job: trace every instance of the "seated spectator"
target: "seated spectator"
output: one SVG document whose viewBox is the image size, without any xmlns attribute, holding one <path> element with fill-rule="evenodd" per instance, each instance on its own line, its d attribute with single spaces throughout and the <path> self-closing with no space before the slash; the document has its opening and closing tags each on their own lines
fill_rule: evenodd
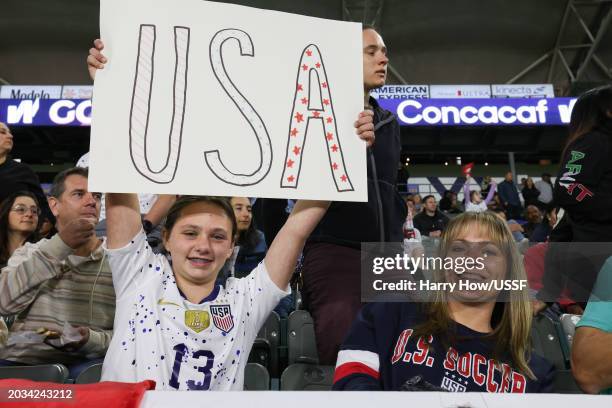
<svg viewBox="0 0 612 408">
<path fill-rule="evenodd" d="M 514 220 L 507 220 L 505 211 L 501 209 L 497 209 L 499 210 L 491 211 L 502 220 L 504 221 L 511 232 L 515 242 L 519 243 L 527 239 L 522 232 L 524 232 L 523 227 Z"/>
<path fill-rule="evenodd" d="M 487 206 L 490 211 L 492 211 L 496 212 L 499 210 L 504 210 L 504 208 L 503 204 L 499 195 L 496 191 L 493 196 L 493 199 L 489 202 Z"/>
<path fill-rule="evenodd" d="M 422 198 L 421 198 L 420 194 L 417 193 L 412 196 L 416 211 L 419 212 L 422 210 L 423 202 Z"/>
<path fill-rule="evenodd" d="M 440 211 L 437 207 L 436 199 L 433 195 L 429 195 L 423 198 L 423 210 L 414 217 L 414 227 L 418 229 L 423 236 L 428 236 L 433 238 L 440 237 L 442 233 L 449 221 L 449 218 Z"/>
<path fill-rule="evenodd" d="M 50 195 L 49 203 L 57 222 L 58 233 L 50 239 L 44 239 L 36 243 L 27 243 L 15 251 L 0 275 L 0 315 L 19 314 L 10 329 L 10 336 L 20 339 L 0 349 L 0 365 L 21 365 L 62 363 L 70 369 L 72 378 L 76 377 L 80 371 L 93 362 L 101 361 L 108 347 L 112 333 L 115 308 L 115 299 L 110 269 L 101 245 L 102 241 L 95 236 L 94 229 L 100 209 L 100 194 L 89 192 L 87 187 L 88 169 L 72 168 L 59 173 L 54 180 Z M 32 338 L 38 331 L 42 332 L 38 338 Z M 29 335 L 31 344 L 24 341 Z"/>
<path fill-rule="evenodd" d="M 525 182 L 525 185 L 521 191 L 524 201 L 524 206 L 527 207 L 531 205 L 537 206 L 538 202 L 538 198 L 541 192 L 536 188 L 532 178 L 528 177 Z"/>
<path fill-rule="evenodd" d="M 530 352 L 531 308 L 527 289 L 480 291 L 457 289 L 432 293 L 432 302 L 418 303 L 372 303 L 363 307 L 339 353 L 335 372 L 333 390 L 398 390 L 407 389 L 492 392 L 549 392 L 552 384 L 553 368 L 546 360 Z M 492 214 L 486 213 L 464 213 L 451 220 L 442 237 L 439 256 L 443 259 L 454 258 L 483 259 L 483 268 L 469 269 L 458 274 L 454 268 L 436 271 L 436 282 L 455 283 L 461 279 L 473 282 L 485 282 L 502 279 L 517 280 L 525 279 L 525 272 L 516 247 L 505 224 Z"/>
<path fill-rule="evenodd" d="M 572 345 L 571 365 L 573 374 L 578 384 L 585 393 L 601 393 L 612 394 L 612 263 L 612 257 L 605 262 L 599 274 L 590 299 L 582 318 L 578 323 Z"/>
<path fill-rule="evenodd" d="M 464 211 L 461 205 L 457 199 L 457 194 L 453 191 L 448 191 L 448 202 L 444 201 L 444 206 L 442 206 L 442 200 L 445 199 L 440 200 L 440 210 L 441 210 L 448 214 L 460 214 Z"/>
<path fill-rule="evenodd" d="M 263 233 L 257 229 L 253 220 L 252 207 L 249 199 L 245 197 L 231 197 L 230 202 L 237 220 L 238 234 L 236 241 L 236 245 L 240 247 L 234 266 L 235 277 L 243 277 L 249 274 L 265 256 L 267 249 L 265 238 Z"/>
<path fill-rule="evenodd" d="M 540 193 L 536 205 L 543 211 L 547 211 L 552 207 L 553 195 L 553 187 L 551 181 L 551 175 L 548 173 L 542 173 L 541 180 L 535 183 L 535 187 Z"/>
<path fill-rule="evenodd" d="M 23 190 L 8 197 L 0 206 L 0 269 L 5 267 L 9 259 L 16 249 L 20 247 L 27 242 L 36 242 L 38 237 L 37 234 L 39 222 L 40 210 L 36 196 L 32 193 Z"/>
<path fill-rule="evenodd" d="M 536 205 L 530 204 L 532 205 L 527 206 L 525 212 L 525 219 L 528 221 L 523 226 L 524 235 L 528 238 L 530 238 L 535 228 L 541 224 L 543 219 L 542 215 L 540 211 Z"/>
<path fill-rule="evenodd" d="M 28 165 L 12 160 L 9 155 L 13 147 L 13 137 L 8 127 L 4 123 L 0 122 L 0 203 L 15 192 L 20 191 L 30 191 L 35 195 L 40 206 L 46 217 L 53 218 L 48 206 L 46 197 L 42 190 L 39 180 L 37 176 Z"/>
<path fill-rule="evenodd" d="M 448 190 L 445 190 L 441 199 L 439 203 L 439 207 L 441 211 L 448 211 L 451 209 L 452 203 L 452 191 Z"/>
<path fill-rule="evenodd" d="M 529 237 L 530 242 L 544 242 L 548 241 L 550 235 L 554 227 L 557 222 L 556 211 L 554 207 L 548 210 L 539 224 L 535 226 Z"/>
<path fill-rule="evenodd" d="M 474 180 L 469 176 L 468 176 L 464 185 L 464 203 L 466 212 L 482 212 L 487 211 L 489 203 L 491 202 L 496 191 L 496 183 L 492 181 L 486 197 L 483 201 L 481 192 L 474 190 L 469 191 L 469 185 L 471 180 Z"/>
</svg>

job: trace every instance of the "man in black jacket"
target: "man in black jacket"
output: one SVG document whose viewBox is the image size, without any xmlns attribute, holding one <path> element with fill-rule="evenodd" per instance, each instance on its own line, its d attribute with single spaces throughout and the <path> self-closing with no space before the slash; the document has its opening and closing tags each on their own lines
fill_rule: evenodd
<svg viewBox="0 0 612 408">
<path fill-rule="evenodd" d="M 388 61 L 385 45 L 381 37 L 373 28 L 363 27 L 363 38 L 364 107 L 374 112 L 375 142 L 367 151 L 368 203 L 333 202 L 326 215 L 312 234 L 304 249 L 303 276 L 303 293 L 304 301 L 314 320 L 320 364 L 334 365 L 340 345 L 361 305 L 360 280 L 360 250 L 362 242 L 402 242 L 402 225 L 406 215 L 406 208 L 396 189 L 397 165 L 400 160 L 401 147 L 399 125 L 392 113 L 382 109 L 370 95 L 370 91 L 385 84 Z"/>
<path fill-rule="evenodd" d="M 38 177 L 28 165 L 12 160 L 9 155 L 13 147 L 13 136 L 6 124 L 0 122 L 0 203 L 7 197 L 13 193 L 19 191 L 29 191 L 36 195 L 40 207 L 43 211 L 46 217 L 53 221 L 54 219 L 49 209 L 46 197 L 42 191 Z"/>
<path fill-rule="evenodd" d="M 445 215 L 437 208 L 437 204 L 434 195 L 429 195 L 423 198 L 423 211 L 415 216 L 413 221 L 415 229 L 418 229 L 422 236 L 428 236 L 433 238 L 440 237 L 442 233 L 449 221 L 449 218 Z"/>
</svg>

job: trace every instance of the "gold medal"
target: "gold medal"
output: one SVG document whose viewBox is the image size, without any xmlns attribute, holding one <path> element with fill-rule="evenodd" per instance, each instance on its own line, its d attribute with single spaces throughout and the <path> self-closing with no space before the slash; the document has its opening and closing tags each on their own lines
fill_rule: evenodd
<svg viewBox="0 0 612 408">
<path fill-rule="evenodd" d="M 187 326 L 197 333 L 202 331 L 209 327 L 210 323 L 210 316 L 208 311 L 204 310 L 185 310 L 185 316 L 184 321 L 186 326 Z"/>
</svg>

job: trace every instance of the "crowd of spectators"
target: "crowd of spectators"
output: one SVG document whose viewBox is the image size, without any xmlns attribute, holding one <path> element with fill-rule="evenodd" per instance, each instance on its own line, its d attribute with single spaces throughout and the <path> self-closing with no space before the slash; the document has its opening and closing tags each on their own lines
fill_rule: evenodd
<svg viewBox="0 0 612 408">
<path fill-rule="evenodd" d="M 595 393 L 612 386 L 611 253 L 578 245 L 562 255 L 554 243 L 612 242 L 612 144 L 612 86 L 583 94 L 573 109 L 569 138 L 554 187 L 547 173 L 536 183 L 528 177 L 519 190 L 510 171 L 498 185 L 485 177 L 479 190 L 470 190 L 471 176 L 465 180 L 462 204 L 454 190 L 444 194 L 439 206 L 433 195 L 410 194 L 403 202 L 396 188 L 401 145 L 397 120 L 369 95 L 385 83 L 388 60 L 385 42 L 374 29 L 364 26 L 364 109 L 354 127 L 367 145 L 368 202 L 356 203 L 258 199 L 262 219 L 254 218 L 254 199 L 107 193 L 104 215 L 102 194 L 88 191 L 87 155 L 74 167 L 58 173 L 46 198 L 32 169 L 8 157 L 14 142 L 9 128 L 0 124 L 0 367 L 60 363 L 69 367 L 73 379 L 87 366 L 104 360 L 103 380 L 125 381 L 153 378 L 161 389 L 241 389 L 248 350 L 269 313 L 289 296 L 297 264 L 304 304 L 313 317 L 320 364 L 336 366 L 334 389 L 357 390 L 445 389 L 493 392 L 550 392 L 554 373 L 551 363 L 531 352 L 529 340 L 533 315 L 544 312 L 554 320 L 562 312 L 585 314 L 577 329 L 572 355 L 575 378 L 584 391 Z M 435 271 L 437 282 L 457 282 L 460 275 L 469 280 L 504 279 L 529 280 L 530 287 L 513 290 L 440 292 L 430 303 L 362 303 L 360 274 L 363 242 L 396 243 L 406 238 L 402 229 L 407 213 L 422 240 L 435 240 L 440 257 L 478 256 L 485 260 L 485 273 L 447 268 Z M 208 341 L 197 336 L 211 325 L 207 312 L 222 320 L 223 334 L 208 340 L 223 352 L 218 375 L 199 384 L 190 377 L 203 372 L 201 367 L 184 367 L 181 379 L 175 364 L 169 373 L 162 371 L 175 357 L 180 367 L 185 356 L 205 356 L 194 344 Z M 150 333 L 158 326 L 185 338 L 178 350 Z M 99 40 L 87 58 L 92 75 L 106 62 Z M 455 371 L 470 381 L 447 383 L 447 373 Z M 266 209 L 280 209 L 282 222 L 266 218 Z M 54 230 L 41 233 L 44 220 L 52 223 Z M 576 270 L 578 261 L 587 258 L 589 267 Z M 295 303 L 291 300 L 281 315 L 286 316 Z M 470 376 L 462 373 L 467 365 L 476 371 Z M 171 321 L 184 314 L 184 325 Z M 219 303 L 231 305 L 233 312 L 223 310 Z M 228 337 L 235 323 L 241 330 Z M 232 316 L 232 328 L 222 317 Z"/>
</svg>

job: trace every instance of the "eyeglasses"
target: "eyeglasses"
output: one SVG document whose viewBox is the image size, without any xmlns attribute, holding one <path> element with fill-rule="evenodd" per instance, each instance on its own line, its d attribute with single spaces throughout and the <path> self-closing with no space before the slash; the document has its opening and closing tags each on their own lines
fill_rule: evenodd
<svg viewBox="0 0 612 408">
<path fill-rule="evenodd" d="M 26 207 L 28 206 L 22 205 L 17 205 L 12 208 L 12 210 L 22 216 L 29 212 L 31 212 L 32 215 L 39 216 L 41 215 L 41 209 L 36 206 Z"/>
</svg>

